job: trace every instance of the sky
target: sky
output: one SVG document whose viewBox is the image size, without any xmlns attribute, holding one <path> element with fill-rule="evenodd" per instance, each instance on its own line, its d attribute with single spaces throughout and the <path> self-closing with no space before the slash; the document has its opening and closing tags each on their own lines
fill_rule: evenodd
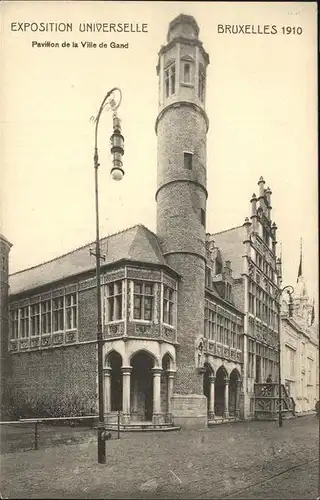
<svg viewBox="0 0 320 500">
<path fill-rule="evenodd" d="M 110 176 L 111 160 L 109 141 L 112 130 L 112 114 L 105 111 L 100 120 L 98 137 L 99 157 L 100 235 L 105 236 L 140 223 L 156 231 L 156 192 L 157 140 L 154 126 L 158 110 L 158 80 L 156 69 L 159 48 L 165 44 L 169 22 L 180 13 L 194 15 L 200 29 L 199 37 L 210 57 L 207 73 L 206 110 L 210 123 L 207 139 L 207 232 L 214 233 L 242 224 L 246 216 L 250 216 L 250 197 L 258 191 L 257 183 L 261 174 L 272 191 L 272 218 L 278 226 L 278 240 L 282 247 L 284 284 L 296 285 L 301 237 L 303 241 L 303 270 L 309 293 L 318 303 L 317 118 L 317 4 L 310 2 L 78 2 L 30 2 L 5 1 L 0 3 L 2 79 L 0 90 L 1 114 L 1 188 L 0 196 L 1 232 L 13 244 L 10 254 L 10 273 L 50 260 L 95 239 L 94 173 L 93 164 L 94 124 L 90 118 L 96 115 L 106 92 L 116 85 L 121 88 L 123 96 L 118 112 L 122 122 L 125 145 L 124 163 L 125 175 L 121 182 L 113 182 Z M 112 23 L 148 24 L 146 33 L 79 33 L 78 23 Z M 11 31 L 11 22 L 71 22 L 74 30 L 70 33 Z M 223 34 L 218 32 L 218 24 L 226 25 L 275 26 L 278 34 Z M 62 42 L 129 43 L 129 49 L 61 47 Z M 34 42 L 59 42 L 60 48 L 31 47 Z M 283 33 L 283 28 L 290 27 L 292 33 Z"/>
</svg>

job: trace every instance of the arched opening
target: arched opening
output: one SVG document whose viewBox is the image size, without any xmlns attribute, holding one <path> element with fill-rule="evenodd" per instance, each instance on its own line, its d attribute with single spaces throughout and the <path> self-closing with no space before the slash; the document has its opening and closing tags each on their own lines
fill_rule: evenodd
<svg viewBox="0 0 320 500">
<path fill-rule="evenodd" d="M 226 369 L 222 366 L 217 370 L 215 384 L 215 402 L 214 411 L 216 416 L 223 416 L 226 407 L 225 402 L 225 390 L 226 380 L 228 376 Z"/>
<path fill-rule="evenodd" d="M 229 414 L 233 416 L 238 416 L 239 410 L 239 400 L 240 382 L 241 378 L 239 373 L 237 369 L 235 369 L 231 372 L 230 376 L 229 391 Z"/>
<path fill-rule="evenodd" d="M 110 391 L 110 411 L 117 411 L 122 410 L 122 394 L 123 390 L 121 369 L 122 365 L 122 358 L 120 354 L 114 351 L 113 351 L 106 357 L 106 364 L 112 369 L 110 374 L 111 378 Z"/>
<path fill-rule="evenodd" d="M 144 351 L 140 351 L 131 358 L 132 373 L 131 376 L 131 408 L 132 420 L 139 421 L 152 421 L 153 407 L 153 376 L 152 369 L 154 365 L 154 358 L 148 353 Z"/>
</svg>

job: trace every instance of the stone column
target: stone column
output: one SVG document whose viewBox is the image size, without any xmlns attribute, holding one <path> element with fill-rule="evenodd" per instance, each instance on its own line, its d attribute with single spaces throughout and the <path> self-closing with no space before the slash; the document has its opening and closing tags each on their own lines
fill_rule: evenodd
<svg viewBox="0 0 320 500">
<path fill-rule="evenodd" d="M 240 397 L 241 381 L 239 380 L 237 380 L 236 385 L 235 403 L 235 417 L 240 417 Z"/>
<path fill-rule="evenodd" d="M 104 413 L 107 414 L 111 411 L 111 368 L 109 367 L 105 367 L 103 371 L 104 375 Z"/>
<path fill-rule="evenodd" d="M 229 418 L 229 381 L 230 383 L 229 379 L 225 379 L 225 383 L 224 400 L 224 408 L 223 417 L 225 418 Z"/>
<path fill-rule="evenodd" d="M 158 424 L 161 423 L 161 378 L 162 368 L 161 368 L 155 367 L 157 368 L 153 368 L 153 415 L 152 420 L 154 424 Z"/>
<path fill-rule="evenodd" d="M 175 371 L 171 370 L 167 370 L 168 377 L 167 394 L 167 416 L 166 420 L 171 423 L 172 421 L 172 415 L 171 400 L 173 393 L 173 389 L 174 375 Z"/>
<path fill-rule="evenodd" d="M 130 415 L 131 411 L 130 404 L 130 383 L 132 367 L 130 366 L 128 367 L 122 367 L 121 369 L 122 373 L 123 391 L 123 409 L 122 407 L 123 415 L 123 424 L 130 423 Z"/>
<path fill-rule="evenodd" d="M 215 403 L 215 382 L 216 378 L 212 373 L 209 377 L 210 385 L 210 395 L 208 413 L 208 418 L 210 419 L 214 419 L 215 415 L 214 411 Z"/>
</svg>

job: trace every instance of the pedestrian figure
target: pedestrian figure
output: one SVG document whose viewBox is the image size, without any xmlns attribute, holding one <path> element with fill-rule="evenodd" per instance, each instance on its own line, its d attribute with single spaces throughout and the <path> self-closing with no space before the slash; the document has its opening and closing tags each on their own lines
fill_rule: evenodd
<svg viewBox="0 0 320 500">
<path fill-rule="evenodd" d="M 266 380 L 266 383 L 272 383 L 272 378 L 271 374 L 269 374 Z"/>
<path fill-rule="evenodd" d="M 319 417 L 319 412 L 320 408 L 318 407 L 320 407 L 319 400 L 318 400 L 315 405 L 316 417 L 320 418 Z"/>
</svg>

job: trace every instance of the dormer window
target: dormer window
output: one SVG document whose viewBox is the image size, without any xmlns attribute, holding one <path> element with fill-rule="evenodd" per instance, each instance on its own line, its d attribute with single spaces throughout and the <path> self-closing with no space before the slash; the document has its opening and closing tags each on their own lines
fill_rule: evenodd
<svg viewBox="0 0 320 500">
<path fill-rule="evenodd" d="M 222 263 L 220 259 L 218 258 L 216 258 L 215 263 L 215 274 L 218 275 L 222 273 Z"/>
<path fill-rule="evenodd" d="M 175 78 L 176 80 L 175 73 L 175 64 L 171 64 L 167 69 L 166 68 L 164 73 L 165 81 L 165 89 L 166 97 L 168 97 L 173 94 L 175 93 Z"/>
</svg>

